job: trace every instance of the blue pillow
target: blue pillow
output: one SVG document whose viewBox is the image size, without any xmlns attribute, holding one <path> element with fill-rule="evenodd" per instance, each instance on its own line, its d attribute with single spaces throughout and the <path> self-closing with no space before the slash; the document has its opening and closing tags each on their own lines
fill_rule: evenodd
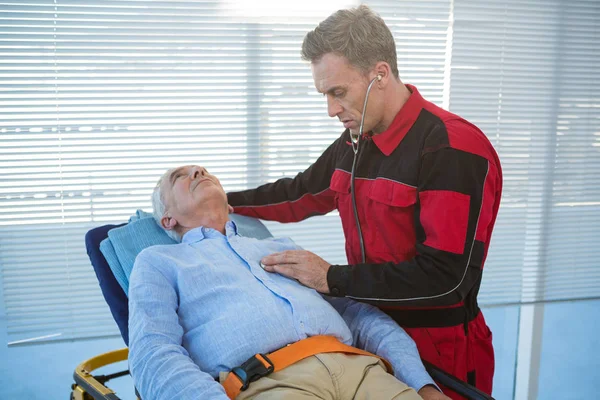
<svg viewBox="0 0 600 400">
<path fill-rule="evenodd" d="M 137 255 L 144 249 L 153 245 L 172 244 L 178 243 L 168 236 L 164 230 L 157 224 L 150 213 L 139 210 L 130 219 L 127 225 L 112 229 L 108 233 L 108 237 L 100 243 L 100 249 L 119 284 L 127 295 L 129 278 Z M 236 224 L 238 235 L 262 239 L 272 237 L 271 232 L 257 219 L 230 213 L 230 219 Z"/>
</svg>

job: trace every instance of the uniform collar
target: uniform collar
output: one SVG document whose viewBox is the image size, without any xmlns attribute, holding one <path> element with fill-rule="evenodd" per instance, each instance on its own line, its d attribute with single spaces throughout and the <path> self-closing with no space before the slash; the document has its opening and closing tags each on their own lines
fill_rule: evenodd
<svg viewBox="0 0 600 400">
<path fill-rule="evenodd" d="M 214 229 L 201 226 L 196 228 L 192 229 L 185 234 L 182 239 L 182 243 L 194 243 L 209 238 L 214 238 L 223 237 L 223 235 L 218 231 Z M 229 220 L 226 224 L 226 236 L 229 237 L 237 235 L 237 226 L 233 221 Z"/>
<path fill-rule="evenodd" d="M 411 94 L 407 101 L 402 107 L 395 117 L 391 125 L 383 132 L 372 137 L 373 143 L 388 157 L 397 147 L 406 135 L 415 122 L 422 109 L 425 107 L 425 101 L 418 91 L 416 87 L 412 85 L 406 84 Z"/>
</svg>

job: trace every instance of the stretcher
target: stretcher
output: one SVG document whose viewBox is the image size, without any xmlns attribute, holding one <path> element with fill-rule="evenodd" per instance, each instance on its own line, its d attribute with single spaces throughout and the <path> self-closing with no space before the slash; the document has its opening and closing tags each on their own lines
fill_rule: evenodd
<svg viewBox="0 0 600 400">
<path fill-rule="evenodd" d="M 109 224 L 92 229 L 85 235 L 85 241 L 87 252 L 99 282 L 100 288 L 123 338 L 124 344 L 128 346 L 128 300 L 125 292 L 119 283 L 100 249 L 100 243 L 107 238 L 110 230 L 120 227 L 126 224 L 114 225 Z M 117 394 L 105 384 L 110 380 L 129 375 L 129 370 L 119 371 L 105 375 L 94 374 L 94 370 L 128 359 L 128 347 L 120 349 L 99 355 L 84 361 L 77 366 L 73 374 L 74 382 L 71 387 L 71 400 L 120 400 Z M 460 380 L 431 364 L 423 361 L 428 372 L 436 382 L 447 387 L 470 400 L 493 400 L 493 398 L 474 387 Z"/>
</svg>

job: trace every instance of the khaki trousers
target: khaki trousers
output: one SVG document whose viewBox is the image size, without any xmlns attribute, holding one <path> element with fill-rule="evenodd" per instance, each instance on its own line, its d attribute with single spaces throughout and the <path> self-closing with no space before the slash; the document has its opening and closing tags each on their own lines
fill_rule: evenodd
<svg viewBox="0 0 600 400">
<path fill-rule="evenodd" d="M 254 399 L 259 400 L 299 400 L 312 399 L 335 400 L 417 400 L 422 398 L 413 389 L 386 372 L 385 368 L 378 358 L 361 355 L 348 355 L 340 353 L 322 353 L 302 360 L 282 370 L 269 375 L 251 383 L 248 389 L 240 393 L 236 400 Z M 222 380 L 227 374 L 221 374 Z"/>
</svg>

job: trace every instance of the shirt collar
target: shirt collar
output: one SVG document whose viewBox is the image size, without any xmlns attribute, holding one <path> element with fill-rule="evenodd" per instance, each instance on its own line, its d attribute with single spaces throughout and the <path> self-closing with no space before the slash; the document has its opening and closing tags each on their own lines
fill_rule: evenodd
<svg viewBox="0 0 600 400">
<path fill-rule="evenodd" d="M 204 239 L 209 238 L 224 237 L 221 233 L 214 229 L 202 226 L 192 229 L 185 233 L 182 239 L 182 243 L 193 243 L 198 242 Z M 226 224 L 226 236 L 229 237 L 237 235 L 237 226 L 233 221 L 229 220 Z"/>
<path fill-rule="evenodd" d="M 391 125 L 383 132 L 372 137 L 372 139 L 376 146 L 387 156 L 391 154 L 401 142 L 415 122 L 425 105 L 425 101 L 418 91 L 416 87 L 412 85 L 406 84 L 411 94 L 407 101 L 402 107 L 395 117 Z"/>
</svg>

